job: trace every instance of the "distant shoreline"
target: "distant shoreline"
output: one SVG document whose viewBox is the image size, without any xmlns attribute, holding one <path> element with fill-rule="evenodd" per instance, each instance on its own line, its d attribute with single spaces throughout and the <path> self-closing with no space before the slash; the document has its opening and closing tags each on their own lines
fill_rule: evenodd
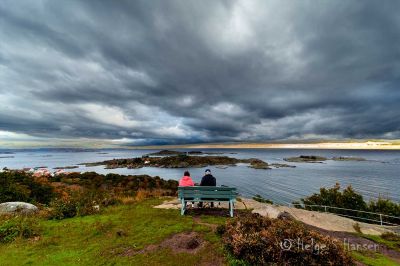
<svg viewBox="0 0 400 266">
<path fill-rule="evenodd" d="M 318 149 L 325 150 L 323 149 L 364 150 L 400 150 L 400 144 L 382 141 L 380 142 L 366 141 L 368 142 L 331 142 L 309 143 L 238 143 L 228 144 L 224 143 L 206 144 L 194 144 L 172 145 L 159 145 L 131 147 L 129 148 L 136 149 L 180 149 L 210 149 L 214 148 L 219 149 Z"/>
</svg>

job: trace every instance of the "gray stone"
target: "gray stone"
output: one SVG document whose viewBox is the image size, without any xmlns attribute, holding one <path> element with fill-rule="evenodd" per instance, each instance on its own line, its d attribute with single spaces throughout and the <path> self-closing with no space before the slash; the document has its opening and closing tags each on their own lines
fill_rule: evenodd
<svg viewBox="0 0 400 266">
<path fill-rule="evenodd" d="M 262 207 L 259 207 L 253 210 L 252 213 L 257 213 L 261 215 L 262 216 L 272 218 L 276 218 L 282 213 L 277 209 L 272 206 L 273 205 L 263 204 Z"/>
<path fill-rule="evenodd" d="M 286 211 L 284 211 L 280 213 L 277 218 L 279 219 L 286 220 L 295 220 L 295 218 L 288 212 Z"/>
<path fill-rule="evenodd" d="M 1 203 L 0 206 L 0 214 L 18 214 L 16 213 L 31 214 L 35 213 L 39 210 L 38 209 L 35 205 L 29 203 L 21 202 L 7 202 L 5 203 Z"/>
</svg>

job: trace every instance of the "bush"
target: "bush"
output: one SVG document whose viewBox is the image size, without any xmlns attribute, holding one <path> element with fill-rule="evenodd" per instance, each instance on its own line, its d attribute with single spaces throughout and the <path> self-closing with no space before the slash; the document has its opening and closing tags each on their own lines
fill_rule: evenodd
<svg viewBox="0 0 400 266">
<path fill-rule="evenodd" d="M 296 221 L 265 218 L 254 214 L 247 214 L 247 215 L 228 221 L 224 230 L 219 229 L 219 232 L 223 232 L 223 242 L 230 253 L 239 261 L 243 261 L 251 265 L 287 264 L 290 265 L 354 265 L 353 261 L 340 242 L 327 236 L 323 236 L 317 232 L 308 230 L 303 225 Z"/>
<path fill-rule="evenodd" d="M 371 201 L 367 204 L 364 200 L 362 195 L 358 193 L 350 186 L 349 186 L 342 191 L 340 191 L 340 186 L 338 183 L 332 188 L 321 188 L 319 193 L 314 194 L 301 200 L 302 204 L 298 205 L 298 202 L 293 202 L 297 208 L 304 208 L 308 210 L 313 210 L 324 211 L 324 207 L 311 207 L 306 205 L 319 205 L 343 208 L 348 209 L 366 211 L 400 217 L 400 204 L 397 204 L 387 199 L 380 198 L 376 201 Z M 346 215 L 355 216 L 354 220 L 368 221 L 360 218 L 367 218 L 376 220 L 380 218 L 377 215 L 357 212 L 354 211 L 329 208 L 329 212 Z M 384 217 L 384 221 L 399 224 L 399 219 L 387 217 Z"/>
<path fill-rule="evenodd" d="M 18 171 L 8 171 L 0 173 L 0 202 L 17 201 L 29 202 L 35 204 L 40 203 L 44 204 L 48 204 L 54 196 L 52 187 L 50 186 L 48 182 L 41 182 L 33 178 L 31 174 L 26 173 Z"/>
<path fill-rule="evenodd" d="M 340 191 L 340 184 L 336 183 L 336 185 L 332 188 L 327 189 L 322 187 L 319 194 L 316 193 L 309 197 L 301 199 L 302 203 L 308 205 L 319 205 L 332 206 L 350 209 L 365 210 L 367 209 L 367 205 L 364 201 L 362 195 L 355 192 L 353 188 L 349 186 L 343 190 L 343 192 Z M 329 211 L 332 212 L 336 210 L 334 209 Z"/>
<path fill-rule="evenodd" d="M 51 209 L 49 216 L 50 219 L 60 219 L 69 218 L 77 216 L 84 216 L 98 213 L 101 207 L 104 207 L 112 204 L 116 202 L 114 199 L 108 198 L 104 195 L 96 192 L 97 191 L 87 191 L 76 191 L 69 196 L 68 198 L 64 199 L 58 198 L 52 201 L 50 205 Z"/>
<path fill-rule="evenodd" d="M 273 201 L 269 200 L 271 199 L 266 199 L 260 195 L 258 194 L 256 194 L 252 199 L 259 202 L 264 203 L 273 204 Z"/>
<path fill-rule="evenodd" d="M 32 217 L 24 216 L 13 216 L 11 217 L 2 217 L 0 220 L 0 243 L 8 243 L 13 241 L 18 238 L 31 238 L 40 234 L 40 227 L 37 219 Z"/>
<path fill-rule="evenodd" d="M 386 240 L 389 241 L 399 242 L 400 244 L 400 235 L 398 234 L 397 234 L 390 232 L 386 232 L 382 234 L 381 237 Z"/>
</svg>

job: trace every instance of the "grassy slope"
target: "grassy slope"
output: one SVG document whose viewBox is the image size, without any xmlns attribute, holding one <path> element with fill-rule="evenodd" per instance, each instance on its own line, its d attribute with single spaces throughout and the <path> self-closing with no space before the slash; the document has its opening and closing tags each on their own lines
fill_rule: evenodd
<svg viewBox="0 0 400 266">
<path fill-rule="evenodd" d="M 357 260 L 367 265 L 376 266 L 384 266 L 399 265 L 398 263 L 392 260 L 383 254 L 370 252 L 353 252 L 353 257 Z M 373 235 L 369 235 L 359 234 L 359 236 L 360 236 L 373 241 L 376 243 L 385 245 L 391 249 L 398 251 L 400 251 L 400 241 L 394 241 L 383 239 L 382 237 Z"/>
<path fill-rule="evenodd" d="M 0 259 L 1 265 L 57 265 L 143 265 L 147 264 L 156 265 L 191 265 L 210 262 L 223 257 L 223 249 L 218 238 L 208 226 L 196 224 L 190 216 L 181 217 L 177 210 L 165 210 L 151 208 L 162 201 L 152 199 L 133 205 L 123 205 L 107 208 L 102 214 L 90 216 L 67 219 L 60 221 L 50 221 L 42 220 L 41 225 L 43 232 L 40 240 L 36 241 L 28 240 L 18 240 L 14 243 L 1 246 Z M 174 253 L 164 249 L 159 249 L 155 251 L 131 256 L 122 256 L 117 254 L 128 248 L 139 250 L 151 244 L 157 244 L 172 234 L 192 230 L 200 232 L 210 243 L 197 254 Z M 205 217 L 203 222 L 220 224 L 225 218 L 212 217 L 212 218 Z M 127 236 L 118 237 L 116 231 L 123 230 Z"/>
<path fill-rule="evenodd" d="M 383 255 L 378 253 L 373 253 L 357 252 L 353 252 L 352 254 L 353 258 L 362 263 L 369 266 L 398 266 L 399 264 Z"/>
<path fill-rule="evenodd" d="M 177 210 L 155 209 L 151 206 L 161 203 L 161 199 L 151 199 L 132 205 L 120 205 L 107 208 L 102 214 L 68 219 L 57 221 L 40 220 L 40 226 L 43 230 L 41 238 L 37 241 L 20 239 L 10 244 L 0 244 L 0 265 L 118 265 L 195 265 L 204 264 L 213 265 L 215 261 L 225 260 L 222 245 L 219 238 L 207 224 L 223 224 L 227 218 L 212 216 L 203 216 L 200 221 L 196 221 L 190 216 L 181 216 Z M 160 249 L 131 256 L 121 256 L 124 250 L 130 249 L 139 251 L 149 245 L 159 243 L 173 234 L 186 231 L 196 231 L 201 233 L 208 243 L 198 254 L 174 253 L 167 249 Z M 368 265 L 398 265 L 393 261 L 380 254 L 353 252 L 354 258 Z M 366 237 L 378 243 L 383 243 L 391 247 L 391 243 L 378 237 Z M 122 230 L 127 236 L 117 236 L 117 232 Z M 235 262 L 232 258 L 227 261 Z"/>
</svg>

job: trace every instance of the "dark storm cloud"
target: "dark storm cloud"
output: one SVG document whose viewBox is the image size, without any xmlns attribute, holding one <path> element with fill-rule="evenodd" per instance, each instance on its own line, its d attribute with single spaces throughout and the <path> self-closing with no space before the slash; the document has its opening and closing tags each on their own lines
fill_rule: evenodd
<svg viewBox="0 0 400 266">
<path fill-rule="evenodd" d="M 317 138 L 400 138 L 399 86 L 400 82 L 400 5 L 398 1 L 319 1 L 295 1 L 283 3 L 278 1 L 1 1 L 0 7 L 0 130 L 48 138 L 88 138 L 125 139 L 134 143 L 168 143 Z"/>
</svg>

